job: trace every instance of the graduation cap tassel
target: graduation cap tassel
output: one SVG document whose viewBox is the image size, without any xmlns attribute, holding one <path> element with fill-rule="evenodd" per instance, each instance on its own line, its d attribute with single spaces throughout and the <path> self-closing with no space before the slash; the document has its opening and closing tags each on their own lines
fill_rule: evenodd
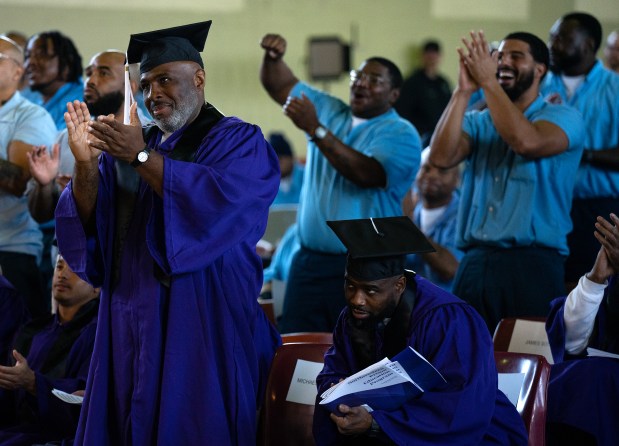
<svg viewBox="0 0 619 446">
<path fill-rule="evenodd" d="M 130 107 L 133 101 L 132 93 L 131 88 L 129 76 L 129 66 L 126 58 L 124 77 L 125 86 L 124 91 L 124 113 L 123 124 L 127 125 L 130 124 Z"/>
<path fill-rule="evenodd" d="M 370 221 L 377 235 L 381 236 L 379 237 L 384 237 L 385 235 L 384 233 L 379 231 L 376 226 L 374 222 L 373 218 L 370 218 Z"/>
</svg>

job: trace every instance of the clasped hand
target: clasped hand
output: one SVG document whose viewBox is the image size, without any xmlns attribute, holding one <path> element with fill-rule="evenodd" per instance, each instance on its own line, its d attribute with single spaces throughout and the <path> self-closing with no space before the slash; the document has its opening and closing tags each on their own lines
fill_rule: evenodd
<svg viewBox="0 0 619 446">
<path fill-rule="evenodd" d="M 462 42 L 465 48 L 457 48 L 460 58 L 460 66 L 459 87 L 472 91 L 480 87 L 485 86 L 487 82 L 496 81 L 496 77 L 498 64 L 498 55 L 496 51 L 491 54 L 489 46 L 482 31 L 476 32 L 471 30 L 470 35 L 471 39 L 470 41 L 463 37 Z"/>
<path fill-rule="evenodd" d="M 288 97 L 286 102 L 283 107 L 284 112 L 293 122 L 298 128 L 310 134 L 319 126 L 319 122 L 314 104 L 303 93 L 301 98 L 290 96 Z"/>
<path fill-rule="evenodd" d="M 92 120 L 89 112 L 85 103 L 78 101 L 67 104 L 67 112 L 65 116 L 69 138 L 69 145 L 77 162 L 85 162 L 97 157 L 103 151 L 108 153 L 115 158 L 129 162 L 133 161 L 138 152 L 144 148 L 145 144 L 142 134 L 142 130 L 137 113 L 137 107 L 135 103 L 131 105 L 131 123 L 127 125 L 118 122 L 112 114 L 105 116 L 98 116 L 96 120 Z"/>
<path fill-rule="evenodd" d="M 331 420 L 335 423 L 340 433 L 346 435 L 356 435 L 365 433 L 370 429 L 373 419 L 369 412 L 362 406 L 354 407 L 350 407 L 341 403 L 337 409 L 344 415 L 342 416 L 338 416 L 332 412 L 330 415 Z"/>
<path fill-rule="evenodd" d="M 592 271 L 587 275 L 590 279 L 599 283 L 603 283 L 612 275 L 619 273 L 619 219 L 614 213 L 610 215 L 611 222 L 600 216 L 597 217 L 594 234 L 596 238 L 602 245 L 598 254 Z"/>
</svg>

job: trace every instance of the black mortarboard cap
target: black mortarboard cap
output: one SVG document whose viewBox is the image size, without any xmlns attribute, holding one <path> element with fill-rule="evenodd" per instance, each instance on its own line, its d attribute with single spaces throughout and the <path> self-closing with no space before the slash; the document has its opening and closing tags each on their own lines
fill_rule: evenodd
<svg viewBox="0 0 619 446">
<path fill-rule="evenodd" d="M 177 61 L 193 61 L 204 67 L 203 62 L 199 53 L 203 51 L 212 20 L 131 35 L 127 52 L 128 64 L 140 63 L 140 72 L 144 73 L 161 64 Z"/>
<path fill-rule="evenodd" d="M 424 234 L 413 223 L 408 217 L 403 216 L 399 217 L 374 218 L 351 220 L 327 221 L 327 223 L 348 250 L 348 256 L 346 270 L 347 274 L 357 279 L 371 281 L 403 274 L 406 254 L 429 252 L 436 251 Z"/>
</svg>

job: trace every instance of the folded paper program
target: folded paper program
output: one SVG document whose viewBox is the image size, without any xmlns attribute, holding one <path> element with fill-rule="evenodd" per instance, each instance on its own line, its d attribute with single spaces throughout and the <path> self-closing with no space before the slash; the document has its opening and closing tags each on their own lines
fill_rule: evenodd
<svg viewBox="0 0 619 446">
<path fill-rule="evenodd" d="M 446 382 L 443 376 L 421 355 L 411 347 L 407 347 L 391 360 L 386 358 L 360 371 L 327 390 L 321 396 L 321 405 L 326 405 L 331 411 L 336 412 L 339 404 L 343 404 L 353 407 L 364 405 L 369 411 L 378 410 L 392 410 L 396 409 L 409 400 L 419 396 L 426 390 L 431 390 Z"/>
</svg>

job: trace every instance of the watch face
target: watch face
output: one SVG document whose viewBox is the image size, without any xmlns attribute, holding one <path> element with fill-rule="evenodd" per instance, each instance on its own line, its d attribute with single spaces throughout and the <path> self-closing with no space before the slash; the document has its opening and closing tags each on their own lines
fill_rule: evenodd
<svg viewBox="0 0 619 446">
<path fill-rule="evenodd" d="M 320 139 L 324 138 L 327 134 L 328 132 L 324 127 L 320 126 L 315 130 L 315 137 L 319 139 Z"/>
<path fill-rule="evenodd" d="M 139 162 L 143 163 L 147 160 L 149 156 L 148 152 L 144 151 L 140 151 L 142 152 L 139 152 L 137 158 Z"/>
</svg>

